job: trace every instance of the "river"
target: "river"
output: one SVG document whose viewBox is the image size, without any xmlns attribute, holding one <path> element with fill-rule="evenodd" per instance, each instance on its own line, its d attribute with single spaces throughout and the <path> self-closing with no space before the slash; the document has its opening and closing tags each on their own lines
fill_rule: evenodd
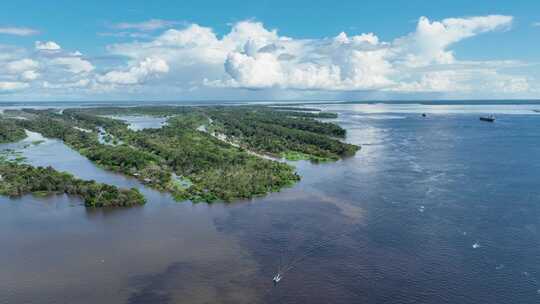
<svg viewBox="0 0 540 304">
<path fill-rule="evenodd" d="M 138 187 L 148 199 L 146 206 L 129 209 L 86 210 L 80 200 L 65 195 L 42 198 L 28 196 L 18 199 L 0 198 L 0 262 L 0 303 L 438 303 L 535 303 L 540 301 L 540 140 L 540 117 L 532 111 L 536 105 L 490 105 L 349 104 L 316 106 L 341 114 L 334 121 L 347 129 L 347 142 L 363 145 L 355 157 L 333 163 L 313 164 L 304 161 L 293 162 L 303 180 L 295 186 L 262 198 L 228 204 L 178 203 L 166 195 L 144 187 L 138 181 L 102 170 L 59 141 L 47 140 L 39 145 L 17 144 L 0 147 L 16 147 L 33 165 L 49 165 L 84 178 L 126 187 Z M 291 267 L 276 287 L 270 281 L 280 265 Z M 479 122 L 478 115 L 495 112 L 498 120 L 494 123 Z M 145 117 L 145 127 L 153 126 Z"/>
</svg>

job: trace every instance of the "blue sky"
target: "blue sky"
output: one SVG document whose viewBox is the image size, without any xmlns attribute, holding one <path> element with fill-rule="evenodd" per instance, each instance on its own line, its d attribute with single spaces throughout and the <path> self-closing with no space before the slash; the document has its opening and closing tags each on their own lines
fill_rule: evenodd
<svg viewBox="0 0 540 304">
<path fill-rule="evenodd" d="M 96 1 L 19 1 L 4 2 L 0 14 L 0 100 L 146 100 L 251 99 L 359 99 L 492 98 L 540 98 L 540 14 L 540 1 L 381 1 Z"/>
</svg>

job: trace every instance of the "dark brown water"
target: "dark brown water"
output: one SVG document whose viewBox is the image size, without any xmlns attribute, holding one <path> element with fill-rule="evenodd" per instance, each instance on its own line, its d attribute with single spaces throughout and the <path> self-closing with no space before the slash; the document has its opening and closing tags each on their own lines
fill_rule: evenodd
<svg viewBox="0 0 540 304">
<path fill-rule="evenodd" d="M 122 186 L 140 186 L 149 203 L 141 208 L 105 210 L 86 210 L 77 199 L 64 196 L 41 198 L 29 196 L 14 200 L 0 196 L 0 303 L 460 303 L 537 303 L 540 299 L 540 177 L 540 117 L 521 107 L 465 107 L 401 105 L 357 106 L 328 106 L 342 115 L 336 121 L 348 130 L 348 141 L 364 145 L 356 157 L 333 163 L 316 165 L 305 162 L 294 163 L 304 179 L 294 187 L 253 201 L 211 205 L 174 202 L 169 196 L 145 188 L 135 180 L 103 171 L 59 142 L 53 140 L 23 149 L 31 164 L 53 166 L 85 178 Z M 499 113 L 495 125 L 478 122 L 478 113 Z M 275 288 L 271 279 L 280 265 L 290 269 Z M 421 112 L 429 112 L 427 119 L 420 116 Z"/>
</svg>

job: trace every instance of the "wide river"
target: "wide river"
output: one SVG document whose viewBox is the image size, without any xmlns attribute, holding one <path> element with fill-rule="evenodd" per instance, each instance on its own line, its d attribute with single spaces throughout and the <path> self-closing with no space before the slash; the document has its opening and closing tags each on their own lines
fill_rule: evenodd
<svg viewBox="0 0 540 304">
<path fill-rule="evenodd" d="M 80 177 L 127 187 L 139 187 L 149 200 L 143 208 L 92 210 L 85 208 L 80 200 L 67 196 L 8 198 L 0 196 L 0 303 L 394 303 L 472 304 L 487 303 L 540 303 L 540 116 L 532 111 L 540 105 L 485 105 L 351 104 L 317 106 L 341 114 L 335 121 L 348 130 L 347 142 L 363 145 L 355 157 L 336 162 L 317 165 L 302 161 L 293 163 L 303 179 L 295 186 L 259 199 L 228 204 L 176 203 L 167 195 L 145 188 L 135 180 L 104 171 L 58 141 L 50 139 L 38 145 L 29 144 L 38 134 L 22 143 L 0 146 L 18 149 L 34 165 L 49 165 Z M 481 122 L 477 117 L 483 113 L 496 113 L 496 123 Z M 284 277 L 276 287 L 271 281 L 279 267 Z M 152 126 L 145 117 L 144 127 Z"/>
</svg>

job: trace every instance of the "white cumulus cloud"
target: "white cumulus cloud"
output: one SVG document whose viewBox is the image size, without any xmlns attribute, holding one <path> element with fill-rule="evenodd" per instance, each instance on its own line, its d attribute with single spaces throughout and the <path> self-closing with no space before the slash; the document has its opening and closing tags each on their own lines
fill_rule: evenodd
<svg viewBox="0 0 540 304">
<path fill-rule="evenodd" d="M 20 59 L 6 62 L 0 69 L 0 73 L 3 73 L 3 79 L 14 80 L 16 79 L 20 81 L 25 82 L 31 81 L 37 79 L 39 76 L 38 69 L 39 71 L 39 62 L 35 60 L 27 58 L 22 58 L 24 59 Z"/>
<path fill-rule="evenodd" d="M 139 84 L 143 82 L 151 77 L 162 73 L 166 73 L 169 71 L 169 67 L 166 61 L 160 58 L 154 57 L 150 57 L 145 59 L 137 64 L 124 71 L 111 71 L 103 75 L 98 77 L 98 81 L 102 83 L 118 84 L 123 85 L 130 85 Z"/>
<path fill-rule="evenodd" d="M 36 50 L 51 51 L 56 51 L 61 49 L 60 45 L 53 41 L 42 42 L 40 41 L 36 41 L 35 44 L 35 48 Z"/>
<path fill-rule="evenodd" d="M 81 73 L 86 73 L 90 72 L 94 70 L 94 66 L 90 62 L 79 57 L 59 57 L 51 60 L 50 63 L 54 65 L 60 66 L 71 72 L 76 74 Z"/>
<path fill-rule="evenodd" d="M 450 46 L 462 40 L 486 32 L 508 28 L 512 24 L 513 17 L 509 16 L 493 15 L 488 16 L 465 18 L 450 18 L 439 21 L 431 21 L 426 17 L 422 17 L 418 20 L 416 31 L 405 37 L 396 40 L 393 45 L 398 55 L 405 60 L 406 64 L 413 66 L 419 66 L 434 63 L 451 63 L 455 60 L 453 52 L 446 49 Z"/>
<path fill-rule="evenodd" d="M 24 81 L 32 81 L 37 79 L 41 75 L 36 71 L 32 70 L 28 70 L 21 73 L 20 78 Z"/>
<path fill-rule="evenodd" d="M 6 68 L 8 72 L 13 73 L 20 73 L 29 70 L 33 70 L 37 69 L 39 65 L 37 61 L 27 58 L 23 59 L 22 59 L 9 62 L 6 64 Z"/>
<path fill-rule="evenodd" d="M 279 35 L 277 30 L 267 30 L 261 22 L 243 21 L 233 25 L 230 32 L 219 38 L 211 28 L 193 24 L 181 29 L 169 29 L 151 41 L 117 44 L 109 47 L 110 53 L 129 57 L 135 62 L 140 62 L 146 58 L 158 56 L 166 61 L 170 67 L 168 79 L 201 83 L 209 87 L 259 89 L 272 88 L 291 90 L 362 91 L 370 90 L 443 92 L 466 87 L 455 82 L 461 82 L 467 77 L 449 77 L 456 74 L 475 73 L 469 66 L 467 71 L 452 71 L 459 62 L 450 48 L 455 43 L 486 32 L 510 28 L 513 18 L 509 16 L 491 15 L 471 18 L 450 18 L 439 21 L 431 21 L 425 17 L 419 18 L 415 31 L 392 41 L 381 41 L 373 32 L 350 36 L 343 32 L 331 38 L 313 39 L 295 39 Z M 139 83 L 138 78 L 128 71 L 114 71 L 108 76 L 125 80 L 116 83 Z M 446 64 L 449 71 L 429 72 L 430 68 L 443 69 Z"/>
<path fill-rule="evenodd" d="M 272 87 L 276 86 L 291 89 L 340 90 L 394 90 L 402 88 L 407 90 L 447 91 L 456 87 L 449 84 L 450 79 L 444 79 L 445 73 L 425 73 L 421 75 L 422 81 L 401 79 L 399 75 L 413 67 L 423 67 L 436 64 L 449 64 L 455 62 L 454 53 L 448 49 L 451 45 L 464 39 L 486 32 L 505 28 L 511 25 L 512 17 L 495 15 L 482 17 L 462 18 L 452 18 L 432 22 L 426 17 L 420 17 L 415 32 L 391 42 L 380 42 L 378 37 L 372 33 L 363 34 L 350 37 L 345 33 L 341 33 L 332 39 L 306 40 L 296 40 L 284 39 L 275 35 L 263 35 L 266 39 L 265 43 L 273 43 L 272 52 L 262 52 L 266 47 L 247 41 L 244 48 L 238 48 L 229 55 L 225 65 L 226 71 L 232 79 L 222 83 L 226 85 L 249 88 Z M 437 75 L 437 79 L 430 79 L 433 75 Z"/>
</svg>

